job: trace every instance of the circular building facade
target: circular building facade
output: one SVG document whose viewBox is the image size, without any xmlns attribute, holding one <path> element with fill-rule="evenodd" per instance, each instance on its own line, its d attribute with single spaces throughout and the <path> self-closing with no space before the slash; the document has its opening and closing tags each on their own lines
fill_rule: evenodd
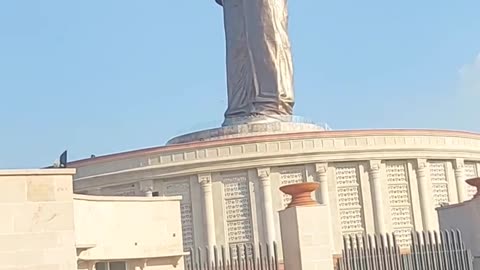
<svg viewBox="0 0 480 270">
<path fill-rule="evenodd" d="M 186 248 L 199 246 L 281 242 L 278 211 L 283 210 L 291 198 L 280 192 L 279 187 L 287 184 L 312 181 L 320 181 L 320 188 L 314 196 L 319 202 L 329 205 L 330 217 L 325 217 L 325 222 L 331 223 L 331 233 L 337 255 L 341 252 L 342 235 L 366 233 L 396 233 L 400 244 L 408 245 L 410 230 L 438 230 L 436 207 L 468 200 L 475 194 L 475 189 L 468 187 L 463 180 L 480 175 L 480 134 L 452 131 L 428 130 L 360 130 L 356 131 L 317 131 L 242 137 L 164 146 L 98 157 L 71 162 L 67 166 L 77 168 L 74 184 L 75 193 L 134 196 L 162 196 L 183 195 L 181 207 L 184 244 Z"/>
</svg>

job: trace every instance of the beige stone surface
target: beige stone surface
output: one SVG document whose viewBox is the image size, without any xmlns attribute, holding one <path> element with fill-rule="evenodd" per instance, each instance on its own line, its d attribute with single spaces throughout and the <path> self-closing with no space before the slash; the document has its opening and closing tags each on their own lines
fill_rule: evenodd
<svg viewBox="0 0 480 270">
<path fill-rule="evenodd" d="M 476 198 L 462 203 L 461 203 L 439 208 L 437 208 L 438 218 L 439 216 L 440 229 L 445 230 L 458 229 L 462 234 L 462 238 L 466 248 L 471 250 L 471 252 L 474 257 L 474 270 L 480 270 L 480 198 Z"/>
<path fill-rule="evenodd" d="M 68 169 L 61 170 L 14 170 L 0 171 L 0 269 L 44 270 L 69 270 L 76 269 L 76 263 L 74 233 L 72 187 L 72 176 L 76 170 Z"/>
<path fill-rule="evenodd" d="M 329 270 L 333 269 L 332 244 L 329 236 L 330 232 L 328 215 L 329 211 L 327 205 L 316 205 L 318 206 L 295 207 L 286 209 L 279 212 L 282 236 L 282 242 L 289 245 L 283 244 L 284 264 L 286 269 L 309 270 Z"/>
<path fill-rule="evenodd" d="M 78 255 L 79 261 L 84 262 L 126 260 L 131 265 L 138 265 L 138 260 L 143 259 L 147 265 L 147 269 L 171 269 L 172 265 L 179 264 L 176 269 L 183 269 L 183 262 L 181 258 L 183 253 L 182 231 L 180 217 L 180 203 L 181 197 L 116 197 L 75 195 L 74 200 L 75 225 L 76 231 L 76 243 L 78 247 L 84 246 L 92 248 L 83 249 Z"/>
<path fill-rule="evenodd" d="M 0 175 L 0 180 L 2 184 L 2 189 L 0 189 L 0 203 L 9 203 L 22 202 L 26 201 L 26 178 L 23 176 L 4 176 Z"/>
<path fill-rule="evenodd" d="M 96 261 L 126 260 L 129 269 L 162 270 L 173 269 L 183 269 L 183 251 L 180 215 L 180 197 L 156 198 L 132 197 L 112 197 L 73 195 L 72 176 L 76 171 L 71 169 L 54 170 L 12 170 L 0 171 L 0 190 L 3 196 L 0 202 L 0 270 L 69 270 L 80 269 L 91 270 Z"/>
</svg>

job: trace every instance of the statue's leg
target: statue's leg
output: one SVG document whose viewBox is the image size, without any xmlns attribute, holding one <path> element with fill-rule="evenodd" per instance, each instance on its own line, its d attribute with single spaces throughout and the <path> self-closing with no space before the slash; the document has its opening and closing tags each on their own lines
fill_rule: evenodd
<svg viewBox="0 0 480 270">
<path fill-rule="evenodd" d="M 293 86 L 293 69 L 290 43 L 288 35 L 288 19 L 287 0 L 245 0 L 246 8 L 246 28 L 248 39 L 248 45 L 251 52 L 254 70 L 254 79 L 257 87 L 254 105 L 255 110 L 261 114 L 272 114 L 291 115 L 294 101 Z"/>
<path fill-rule="evenodd" d="M 240 117 L 247 117 L 250 113 L 250 108 L 251 104 L 253 83 L 251 65 L 246 39 L 245 24 L 244 5 L 243 0 L 224 0 L 223 2 L 226 39 L 226 60 L 227 76 L 228 98 L 228 107 L 225 114 L 226 122 L 230 119 Z"/>
</svg>

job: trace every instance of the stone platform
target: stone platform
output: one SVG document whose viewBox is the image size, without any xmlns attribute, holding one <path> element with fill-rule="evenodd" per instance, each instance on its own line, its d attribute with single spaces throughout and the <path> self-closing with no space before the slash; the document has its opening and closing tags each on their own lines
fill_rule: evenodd
<svg viewBox="0 0 480 270">
<path fill-rule="evenodd" d="M 168 141 L 166 145 L 171 145 L 196 142 L 218 140 L 233 138 L 237 138 L 254 136 L 278 134 L 283 134 L 314 131 L 325 131 L 329 128 L 325 125 L 316 124 L 303 120 L 303 121 L 296 118 L 290 118 L 286 121 L 280 120 L 270 120 L 261 118 L 254 121 L 242 121 L 234 122 L 234 124 L 222 126 L 222 127 L 204 130 L 190 133 L 173 138 Z"/>
</svg>

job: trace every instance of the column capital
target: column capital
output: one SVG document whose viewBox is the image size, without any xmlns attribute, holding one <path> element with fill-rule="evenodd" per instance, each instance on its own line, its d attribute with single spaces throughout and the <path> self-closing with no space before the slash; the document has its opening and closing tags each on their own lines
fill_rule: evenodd
<svg viewBox="0 0 480 270">
<path fill-rule="evenodd" d="M 465 165 L 464 160 L 465 159 L 459 158 L 458 158 L 454 160 L 453 165 L 455 170 L 459 170 L 464 168 Z"/>
<path fill-rule="evenodd" d="M 370 172 L 378 172 L 380 170 L 382 161 L 380 160 L 370 160 L 369 163 L 369 168 Z"/>
<path fill-rule="evenodd" d="M 265 180 L 269 180 L 270 175 L 270 171 L 271 172 L 269 167 L 265 167 L 263 168 L 257 168 L 257 174 L 260 180 L 265 181 Z"/>
<path fill-rule="evenodd" d="M 416 161 L 417 165 L 417 169 L 422 170 L 427 169 L 429 164 L 428 163 L 427 159 L 417 159 Z"/>
<path fill-rule="evenodd" d="M 316 173 L 321 174 L 326 174 L 328 169 L 328 163 L 316 163 L 315 165 L 315 169 Z"/>
<path fill-rule="evenodd" d="M 203 186 L 205 186 L 211 184 L 212 180 L 211 174 L 209 173 L 205 173 L 203 174 L 198 174 L 198 182 Z"/>
</svg>

